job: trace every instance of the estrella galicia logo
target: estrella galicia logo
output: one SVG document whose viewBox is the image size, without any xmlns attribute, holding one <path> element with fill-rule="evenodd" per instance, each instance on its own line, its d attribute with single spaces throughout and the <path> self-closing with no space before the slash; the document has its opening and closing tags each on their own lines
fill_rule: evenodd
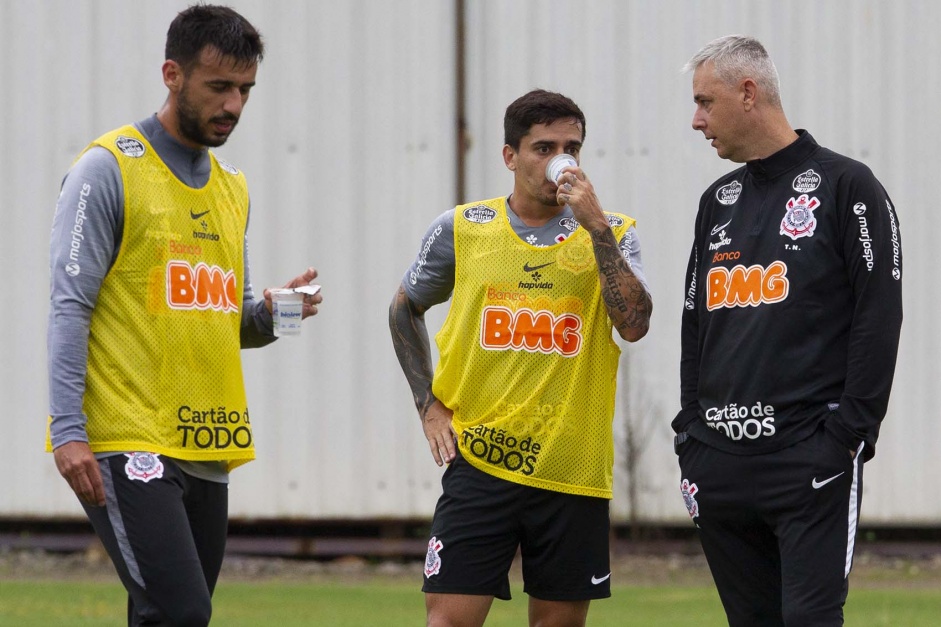
<svg viewBox="0 0 941 627">
<path fill-rule="evenodd" d="M 564 228 L 570 232 L 574 232 L 579 226 L 578 221 L 571 217 L 566 217 L 559 220 L 559 225 Z"/>
<path fill-rule="evenodd" d="M 493 209 L 485 205 L 477 205 L 465 209 L 462 214 L 465 219 L 472 223 L 483 224 L 490 222 L 496 218 L 496 211 Z"/>
<path fill-rule="evenodd" d="M 123 135 L 116 138 L 115 144 L 119 151 L 129 157 L 138 158 L 142 156 L 145 152 L 145 147 L 143 143 L 137 139 Z"/>
<path fill-rule="evenodd" d="M 808 170 L 796 176 L 792 183 L 792 186 L 794 190 L 800 193 L 808 193 L 816 190 L 819 186 L 822 178 L 812 169 L 808 169 Z"/>
<path fill-rule="evenodd" d="M 610 227 L 618 227 L 624 224 L 624 220 L 620 217 L 612 214 L 606 214 L 607 219 Z"/>
<path fill-rule="evenodd" d="M 741 182 L 733 181 L 719 188 L 716 193 L 716 198 L 721 205 L 733 205 L 738 199 L 742 190 Z"/>
<path fill-rule="evenodd" d="M 238 175 L 239 171 L 236 167 L 221 159 L 216 156 L 216 160 L 222 169 L 230 174 L 234 175 Z"/>
</svg>

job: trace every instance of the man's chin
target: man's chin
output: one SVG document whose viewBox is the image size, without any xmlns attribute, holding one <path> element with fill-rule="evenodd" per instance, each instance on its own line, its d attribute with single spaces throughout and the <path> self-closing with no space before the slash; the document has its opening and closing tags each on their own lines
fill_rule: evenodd
<svg viewBox="0 0 941 627">
<path fill-rule="evenodd" d="M 724 149 L 718 146 L 716 149 L 717 156 L 722 159 L 730 161 L 734 163 L 740 163 L 744 161 L 736 159 L 734 154 L 731 154 L 730 151 Z"/>
<path fill-rule="evenodd" d="M 218 135 L 220 134 L 211 134 L 204 137 L 202 142 L 206 147 L 215 148 L 224 145 L 229 138 L 230 134 Z"/>
</svg>

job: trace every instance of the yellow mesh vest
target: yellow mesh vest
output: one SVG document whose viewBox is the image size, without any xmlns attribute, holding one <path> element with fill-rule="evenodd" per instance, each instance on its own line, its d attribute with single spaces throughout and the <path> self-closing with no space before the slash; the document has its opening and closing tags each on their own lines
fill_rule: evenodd
<svg viewBox="0 0 941 627">
<path fill-rule="evenodd" d="M 510 225 L 503 197 L 456 207 L 454 221 L 456 267 L 454 291 L 448 317 L 436 337 L 440 353 L 433 384 L 434 395 L 455 412 L 453 422 L 462 456 L 477 468 L 508 481 L 555 491 L 604 498 L 612 497 L 613 447 L 612 423 L 619 349 L 612 336 L 612 324 L 602 301 L 598 272 L 589 234 L 580 226 L 564 242 L 548 247 L 534 247 L 519 239 Z M 623 215 L 607 214 L 617 241 L 635 221 Z"/>
<path fill-rule="evenodd" d="M 91 144 L 109 149 L 115 156 L 122 172 L 125 200 L 123 239 L 117 259 L 103 281 L 91 322 L 84 411 L 88 417 L 87 430 L 92 451 L 145 450 L 187 460 L 227 460 L 229 469 L 255 458 L 240 359 L 240 322 L 243 286 L 243 246 L 249 205 L 246 179 L 238 170 L 212 156 L 209 183 L 197 190 L 180 183 L 136 128 L 128 126 L 106 134 Z"/>
</svg>

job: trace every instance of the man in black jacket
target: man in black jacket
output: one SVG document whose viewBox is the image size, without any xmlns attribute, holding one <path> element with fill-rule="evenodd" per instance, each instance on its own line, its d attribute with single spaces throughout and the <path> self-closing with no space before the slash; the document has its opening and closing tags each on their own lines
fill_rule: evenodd
<svg viewBox="0 0 941 627">
<path fill-rule="evenodd" d="M 900 230 L 894 208 L 884 188 L 865 165 L 819 146 L 807 131 L 792 129 L 782 109 L 776 69 L 763 46 L 750 37 L 725 36 L 703 47 L 683 69 L 693 72 L 694 129 L 702 132 L 722 158 L 745 165 L 716 181 L 701 197 L 688 269 L 682 329 L 681 410 L 673 422 L 681 472 L 681 491 L 700 538 L 731 626 L 841 626 L 860 504 L 863 462 L 873 457 L 880 424 L 886 412 L 894 372 L 902 315 Z"/>
</svg>

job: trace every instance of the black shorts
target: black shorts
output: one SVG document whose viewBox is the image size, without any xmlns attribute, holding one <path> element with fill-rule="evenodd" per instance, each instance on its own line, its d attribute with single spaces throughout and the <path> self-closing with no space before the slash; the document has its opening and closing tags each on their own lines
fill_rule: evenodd
<svg viewBox="0 0 941 627">
<path fill-rule="evenodd" d="M 852 563 L 862 490 L 862 450 L 855 458 L 821 426 L 812 436 L 782 450 L 760 455 L 737 455 L 724 452 L 691 438 L 679 446 L 681 489 L 688 509 L 697 526 L 705 554 L 731 626 L 774 625 L 843 625 L 842 608 L 847 596 L 847 579 Z"/>
<path fill-rule="evenodd" d="M 512 483 L 480 471 L 459 456 L 447 469 L 442 480 L 443 492 L 436 506 L 426 560 L 423 592 L 430 593 L 491 595 L 504 600 L 511 598 L 508 573 L 518 548 L 522 557 L 524 592 L 537 599 L 553 601 L 574 601 L 610 597 L 609 518 L 609 499 L 561 493 Z"/>
</svg>

